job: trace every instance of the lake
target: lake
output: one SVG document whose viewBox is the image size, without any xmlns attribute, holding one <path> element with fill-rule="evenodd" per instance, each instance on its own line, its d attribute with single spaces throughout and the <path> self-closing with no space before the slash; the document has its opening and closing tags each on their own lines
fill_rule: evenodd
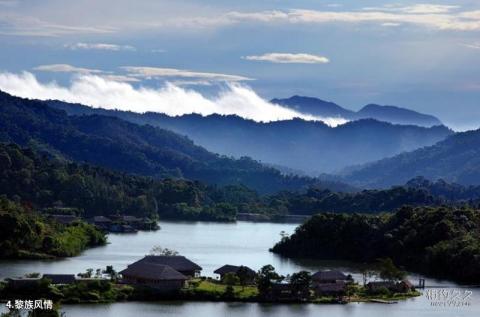
<svg viewBox="0 0 480 317">
<path fill-rule="evenodd" d="M 352 274 L 356 280 L 360 280 L 359 265 L 345 262 L 288 260 L 271 253 L 267 250 L 280 238 L 280 232 L 292 233 L 297 225 L 289 223 L 260 223 L 248 222 L 226 223 L 191 222 L 160 222 L 161 230 L 154 232 L 141 232 L 134 234 L 109 234 L 109 245 L 88 250 L 77 257 L 52 261 L 0 261 L 0 278 L 23 275 L 30 272 L 49 273 L 74 273 L 83 272 L 89 268 L 104 268 L 111 264 L 118 271 L 147 254 L 155 245 L 176 250 L 204 268 L 201 275 L 214 276 L 213 271 L 224 264 L 246 265 L 256 270 L 266 264 L 272 264 L 283 276 L 303 269 L 314 271 L 327 268 L 336 268 Z M 425 295 L 392 305 L 365 303 L 355 303 L 344 305 L 270 305 L 247 303 L 174 302 L 150 303 L 135 302 L 92 305 L 66 305 L 62 307 L 67 317 L 108 316 L 123 317 L 140 315 L 143 316 L 194 316 L 200 317 L 219 316 L 317 316 L 321 314 L 332 316 L 388 316 L 480 316 L 480 289 L 469 289 L 474 292 L 469 300 L 470 306 L 464 307 L 432 307 Z M 452 282 L 427 279 L 426 286 L 455 287 Z M 419 276 L 411 274 L 410 279 L 416 283 Z"/>
</svg>

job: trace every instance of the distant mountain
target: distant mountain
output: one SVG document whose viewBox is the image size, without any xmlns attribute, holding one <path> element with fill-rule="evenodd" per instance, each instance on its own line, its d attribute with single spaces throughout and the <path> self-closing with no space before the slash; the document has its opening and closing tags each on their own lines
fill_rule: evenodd
<svg viewBox="0 0 480 317">
<path fill-rule="evenodd" d="M 396 124 L 401 124 L 406 125 L 411 124 L 421 126 L 434 126 L 442 124 L 440 120 L 433 116 L 424 114 L 414 111 L 407 109 L 394 106 L 385 106 L 373 104 L 369 104 L 364 107 L 354 115 L 354 118 L 360 119 L 365 118 L 373 118 L 381 121 L 390 122 Z"/>
<path fill-rule="evenodd" d="M 344 108 L 332 102 L 325 101 L 317 98 L 300 96 L 295 95 L 287 99 L 272 99 L 271 102 L 277 104 L 285 106 L 295 110 L 299 112 L 323 117 L 336 117 L 351 118 L 355 113 L 355 112 Z"/>
<path fill-rule="evenodd" d="M 270 193 L 280 190 L 299 189 L 318 182 L 312 178 L 282 175 L 278 170 L 263 165 L 247 157 L 236 160 L 212 153 L 201 147 L 196 145 L 189 139 L 173 132 L 147 125 L 139 125 L 110 116 L 95 115 L 87 116 L 68 116 L 67 112 L 49 107 L 46 102 L 17 98 L 0 91 L 0 142 L 12 142 L 33 147 L 52 154 L 79 162 L 85 162 L 125 172 L 156 177 L 177 177 L 203 181 L 210 184 L 224 185 L 229 184 L 243 184 L 264 193 Z"/>
<path fill-rule="evenodd" d="M 404 183 L 408 180 L 416 176 L 422 176 L 432 180 L 443 179 L 450 182 L 454 182 L 465 185 L 469 185 L 480 184 L 480 130 L 457 133 L 434 145 L 426 147 L 360 166 L 353 167 L 343 172 L 343 179 L 357 185 L 374 188 L 381 187 L 388 187 L 394 184 Z"/>
<path fill-rule="evenodd" d="M 447 127 L 439 126 L 429 128 L 405 125 L 395 125 L 370 119 L 355 121 L 332 128 L 321 122 L 312 122 L 299 119 L 266 123 L 260 123 L 234 116 L 209 115 L 205 117 L 195 114 L 173 117 L 157 113 L 149 113 L 141 114 L 130 112 L 90 108 L 85 106 L 57 101 L 47 101 L 50 106 L 64 110 L 73 115 L 99 114 L 113 116 L 139 124 L 148 124 L 170 130 L 189 137 L 196 143 L 211 151 L 236 157 L 249 156 L 268 164 L 307 172 L 312 175 L 339 170 L 347 166 L 369 162 L 436 143 L 452 133 Z"/>
<path fill-rule="evenodd" d="M 393 123 L 393 124 L 414 125 L 428 127 L 442 125 L 442 122 L 437 118 L 433 116 L 424 114 L 411 110 L 394 106 L 385 106 L 374 104 L 367 105 L 357 112 L 346 109 L 334 103 L 325 101 L 317 98 L 298 96 L 294 96 L 287 99 L 273 99 L 272 102 L 278 104 L 288 107 L 302 113 L 325 117 L 341 117 L 349 120 L 370 119 Z"/>
</svg>

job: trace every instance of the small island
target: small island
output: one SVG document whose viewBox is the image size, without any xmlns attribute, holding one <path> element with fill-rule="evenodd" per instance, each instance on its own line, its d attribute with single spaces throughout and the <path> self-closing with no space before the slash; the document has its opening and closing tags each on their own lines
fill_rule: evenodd
<svg viewBox="0 0 480 317">
<path fill-rule="evenodd" d="M 287 276 L 278 275 L 273 266 L 267 264 L 257 271 L 242 265 L 225 265 L 214 271 L 218 278 L 202 276 L 200 266 L 187 258 L 167 249 L 162 249 L 161 255 L 149 255 L 131 264 L 124 270 L 116 272 L 112 266 L 94 271 L 90 269 L 76 276 L 72 274 L 45 274 L 33 273 L 21 278 L 9 278 L 0 284 L 0 300 L 8 302 L 18 298 L 27 299 L 47 298 L 57 304 L 92 303 L 99 303 L 123 301 L 165 301 L 169 300 L 190 301 L 256 302 L 265 303 L 307 303 L 326 304 L 365 301 L 383 303 L 392 303 L 396 301 L 420 295 L 413 285 L 405 279 L 404 273 L 396 268 L 391 261 L 383 261 L 375 278 L 361 284 L 353 280 L 352 276 L 336 270 L 324 270 L 316 272 L 300 271 Z"/>
<path fill-rule="evenodd" d="M 367 263 L 375 262 L 379 258 L 391 258 L 394 262 L 410 271 L 419 272 L 434 277 L 447 279 L 470 284 L 480 283 L 480 260 L 479 256 L 480 252 L 480 211 L 469 207 L 412 207 L 406 206 L 399 209 L 394 213 L 377 215 L 321 213 L 314 216 L 297 228 L 292 236 L 285 236 L 270 250 L 280 255 L 293 258 L 336 259 Z"/>
</svg>

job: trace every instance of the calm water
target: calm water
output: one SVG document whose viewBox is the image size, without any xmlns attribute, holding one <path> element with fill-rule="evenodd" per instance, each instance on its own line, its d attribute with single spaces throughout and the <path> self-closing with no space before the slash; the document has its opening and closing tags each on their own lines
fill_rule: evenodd
<svg viewBox="0 0 480 317">
<path fill-rule="evenodd" d="M 242 222 L 231 224 L 175 222 L 161 222 L 162 229 L 156 232 L 143 232 L 125 235 L 117 234 L 108 235 L 110 244 L 106 246 L 88 250 L 78 257 L 56 261 L 0 261 L 0 277 L 17 276 L 32 272 L 49 273 L 75 273 L 82 272 L 89 268 L 103 268 L 107 265 L 113 265 L 116 270 L 121 270 L 128 264 L 142 258 L 155 244 L 178 251 L 203 267 L 202 274 L 213 276 L 213 271 L 224 264 L 244 264 L 256 270 L 266 264 L 273 264 L 279 273 L 286 274 L 303 269 L 314 271 L 323 268 L 339 268 L 352 274 L 355 278 L 360 279 L 357 266 L 347 263 L 316 261 L 295 261 L 284 259 L 267 251 L 279 239 L 281 230 L 291 234 L 297 225 L 291 224 L 281 224 Z M 103 316 L 127 317 L 139 315 L 144 316 L 196 316 L 200 317 L 221 316 L 317 316 L 321 315 L 330 316 L 388 316 L 480 316 L 480 290 L 472 289 L 473 293 L 469 307 L 432 307 L 426 297 L 423 296 L 393 305 L 371 304 L 325 305 L 262 305 L 258 304 L 193 302 L 189 303 L 119 303 L 104 305 L 67 305 L 62 308 L 68 317 Z M 452 283 L 427 279 L 427 285 L 451 287 Z M 419 277 L 413 275 L 409 277 L 414 281 Z"/>
</svg>

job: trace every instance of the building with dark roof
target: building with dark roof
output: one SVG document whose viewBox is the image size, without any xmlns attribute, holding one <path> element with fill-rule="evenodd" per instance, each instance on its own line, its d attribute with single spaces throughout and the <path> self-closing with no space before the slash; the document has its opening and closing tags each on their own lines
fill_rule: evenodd
<svg viewBox="0 0 480 317">
<path fill-rule="evenodd" d="M 202 268 L 200 266 L 183 256 L 164 256 L 148 255 L 135 263 L 142 262 L 146 262 L 156 264 L 165 265 L 170 267 L 184 275 L 192 277 L 199 275 Z"/>
<path fill-rule="evenodd" d="M 221 267 L 214 271 L 214 273 L 219 275 L 222 280 L 226 274 L 231 273 L 237 275 L 238 271 L 243 267 L 246 270 L 247 274 L 246 274 L 248 278 L 246 282 L 249 283 L 253 282 L 256 276 L 256 272 L 250 268 L 245 266 L 240 266 L 230 265 L 228 264 Z"/>
<path fill-rule="evenodd" d="M 43 274 L 43 279 L 47 279 L 51 281 L 51 284 L 64 285 L 68 284 L 72 284 L 76 282 L 76 279 L 74 274 Z"/>
<path fill-rule="evenodd" d="M 80 220 L 80 218 L 74 215 L 67 215 L 59 214 L 57 215 L 53 214 L 55 215 L 50 215 L 49 217 L 57 222 L 62 224 L 64 225 L 68 225 L 72 224 L 72 223 Z"/>
<path fill-rule="evenodd" d="M 347 275 L 340 271 L 334 270 L 327 270 L 325 271 L 319 271 L 312 275 L 312 281 L 315 283 L 334 283 L 338 281 L 350 281 L 352 280 L 351 276 Z"/>
<path fill-rule="evenodd" d="M 344 295 L 346 291 L 347 282 L 343 281 L 338 281 L 334 283 L 318 283 L 314 285 L 313 290 L 314 290 L 316 295 L 319 296 L 337 296 Z"/>
<path fill-rule="evenodd" d="M 29 288 L 34 287 L 32 288 L 38 287 L 40 280 L 41 279 L 37 277 L 35 278 L 30 278 L 22 277 L 20 278 L 6 278 L 5 280 L 9 285 L 12 289 L 16 289 Z"/>
<path fill-rule="evenodd" d="M 158 264 L 151 262 L 141 261 L 137 261 L 119 273 L 122 275 L 122 282 L 126 284 L 146 286 L 154 288 L 163 291 L 175 291 L 180 289 L 185 285 L 185 281 L 189 278 L 167 265 Z"/>
</svg>

